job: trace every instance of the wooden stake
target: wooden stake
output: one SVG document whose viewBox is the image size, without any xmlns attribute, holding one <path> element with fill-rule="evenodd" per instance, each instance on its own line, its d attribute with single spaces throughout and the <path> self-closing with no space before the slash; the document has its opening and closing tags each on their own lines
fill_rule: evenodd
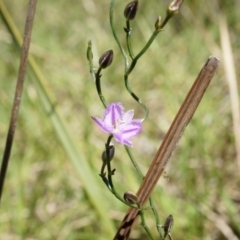
<svg viewBox="0 0 240 240">
<path fill-rule="evenodd" d="M 219 63 L 219 59 L 211 55 L 208 59 L 199 74 L 188 94 L 177 114 L 168 131 L 164 138 L 162 143 L 141 185 L 137 193 L 138 198 L 140 205 L 144 205 L 148 199 L 157 183 L 167 164 L 170 157 L 182 135 L 186 127 L 190 121 L 194 114 L 206 90 L 218 67 Z M 127 240 L 130 234 L 131 229 L 139 214 L 139 209 L 130 208 L 127 213 L 123 220 L 119 229 L 114 238 L 114 240 Z"/>
</svg>

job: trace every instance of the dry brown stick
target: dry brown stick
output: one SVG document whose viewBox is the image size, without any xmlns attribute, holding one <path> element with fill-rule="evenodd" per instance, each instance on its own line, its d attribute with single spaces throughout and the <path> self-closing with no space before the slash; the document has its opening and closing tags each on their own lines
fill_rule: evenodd
<svg viewBox="0 0 240 240">
<path fill-rule="evenodd" d="M 37 0 L 30 0 L 29 3 L 28 10 L 25 27 L 23 43 L 22 47 L 20 63 L 19 67 L 17 83 L 15 93 L 11 116 L 8 132 L 6 140 L 4 152 L 1 166 L 0 177 L 0 202 L 1 200 L 4 183 L 5 178 L 10 157 L 13 140 L 17 122 L 23 88 L 26 71 L 27 64 L 27 60 L 29 49 L 32 29 Z"/>
<path fill-rule="evenodd" d="M 206 62 L 194 83 L 182 105 L 178 112 L 167 133 L 142 183 L 137 193 L 139 200 L 140 205 L 142 206 L 145 204 L 159 179 L 166 166 L 169 159 L 183 133 L 185 128 L 188 124 L 195 112 L 202 98 L 204 93 L 213 77 L 216 70 L 219 64 L 219 61 L 216 57 L 212 56 Z M 136 220 L 139 214 L 139 210 L 134 208 L 130 208 L 127 213 L 123 220 L 119 229 L 114 238 L 114 240 L 127 240 L 130 234 L 131 228 Z"/>
</svg>

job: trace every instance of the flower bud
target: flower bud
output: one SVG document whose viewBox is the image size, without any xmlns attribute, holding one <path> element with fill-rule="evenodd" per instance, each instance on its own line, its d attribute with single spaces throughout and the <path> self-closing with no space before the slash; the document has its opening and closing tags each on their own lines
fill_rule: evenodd
<svg viewBox="0 0 240 240">
<path fill-rule="evenodd" d="M 123 197 L 126 202 L 130 204 L 138 204 L 138 196 L 137 196 L 133 193 L 129 191 L 125 192 Z"/>
<path fill-rule="evenodd" d="M 115 151 L 115 149 L 114 145 L 110 145 L 109 148 L 109 161 L 111 161 L 113 159 Z M 105 149 L 102 154 L 102 161 L 105 162 L 107 161 L 107 154 Z"/>
<path fill-rule="evenodd" d="M 174 221 L 174 220 L 172 215 L 169 215 L 166 220 L 163 226 L 164 232 L 164 238 L 167 236 L 171 229 L 173 225 Z"/>
<path fill-rule="evenodd" d="M 87 53 L 87 57 L 88 61 L 90 61 L 91 62 L 93 58 L 92 48 L 92 44 L 90 39 L 88 43 Z"/>
<path fill-rule="evenodd" d="M 159 31 L 161 30 L 161 16 L 158 16 L 158 17 L 155 23 L 155 28 L 158 32 Z"/>
<path fill-rule="evenodd" d="M 172 15 L 178 13 L 178 11 L 180 8 L 183 2 L 183 0 L 173 0 L 169 6 L 168 10 L 168 14 Z"/>
<path fill-rule="evenodd" d="M 108 67 L 110 64 L 111 66 L 111 64 L 113 60 L 113 52 L 114 51 L 110 50 L 106 52 L 102 54 L 102 55 L 99 59 L 99 64 L 102 69 L 104 69 Z"/>
<path fill-rule="evenodd" d="M 125 7 L 124 14 L 125 18 L 129 21 L 134 19 L 136 15 L 138 8 L 138 0 L 134 0 L 136 1 L 131 2 Z"/>
</svg>

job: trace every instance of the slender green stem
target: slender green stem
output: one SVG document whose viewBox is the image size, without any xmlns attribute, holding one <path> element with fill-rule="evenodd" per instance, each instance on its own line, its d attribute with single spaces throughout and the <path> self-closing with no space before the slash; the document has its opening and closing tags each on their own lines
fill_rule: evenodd
<svg viewBox="0 0 240 240">
<path fill-rule="evenodd" d="M 113 137 L 113 135 L 110 135 L 108 138 L 105 148 L 106 150 L 106 162 L 108 174 L 108 183 L 107 185 L 109 189 L 115 196 L 118 199 L 122 202 L 130 207 L 134 208 L 139 209 L 139 206 L 137 206 L 127 203 L 115 190 L 112 179 L 113 171 L 115 171 L 111 169 L 110 156 L 110 146 L 111 140 Z M 106 179 L 101 176 L 102 177 L 104 182 L 106 183 Z M 104 176 L 106 175 L 104 174 L 103 174 Z"/>
<path fill-rule="evenodd" d="M 125 73 L 124 77 L 125 85 L 125 86 L 127 90 L 136 101 L 144 108 L 145 112 L 145 114 L 143 118 L 143 121 L 147 118 L 149 114 L 149 110 L 147 106 L 141 100 L 131 89 L 129 85 L 128 77 L 136 65 L 137 62 L 140 57 L 145 53 L 152 43 L 156 37 L 158 35 L 159 31 L 155 30 L 150 38 L 147 43 L 141 51 L 137 54 L 132 61 L 130 66 Z"/>
<path fill-rule="evenodd" d="M 88 42 L 87 54 L 87 58 L 89 62 L 90 72 L 92 76 L 95 83 L 96 87 L 99 97 L 105 108 L 106 108 L 107 104 L 105 99 L 102 93 L 101 88 L 101 82 L 100 84 L 101 76 L 101 72 L 102 68 L 100 66 L 96 73 L 95 72 L 92 59 L 93 61 L 92 46 L 91 41 Z"/>
<path fill-rule="evenodd" d="M 165 16 L 165 18 L 162 23 L 159 29 L 159 31 L 163 30 L 164 27 L 167 23 L 173 16 L 173 14 L 166 13 L 168 14 Z"/>
<path fill-rule="evenodd" d="M 101 73 L 100 75 L 102 68 L 101 70 L 100 66 L 96 74 L 95 73 L 95 77 L 96 81 L 95 80 L 96 87 L 99 97 L 105 108 L 107 107 L 107 104 L 105 99 L 102 93 L 101 88 L 100 77 L 101 79 Z"/>
<path fill-rule="evenodd" d="M 126 33 L 126 37 L 127 47 L 129 54 L 132 60 L 134 59 L 134 55 L 131 44 L 131 32 L 130 21 L 127 20 L 126 23 L 126 28 L 124 28 Z"/>
<path fill-rule="evenodd" d="M 143 121 L 147 118 L 149 114 L 149 110 L 147 106 L 145 104 L 131 89 L 129 85 L 129 83 L 127 75 L 126 74 L 124 78 L 125 82 L 125 86 L 127 90 L 134 99 L 144 108 L 145 112 L 145 114 L 143 118 Z"/>
<path fill-rule="evenodd" d="M 148 108 L 130 88 L 128 80 L 128 77 L 136 65 L 139 58 L 145 53 L 159 33 L 163 28 L 171 17 L 170 15 L 167 15 L 164 20 L 159 29 L 156 29 L 142 50 L 134 57 L 131 45 L 131 40 L 130 38 L 131 30 L 129 21 L 127 21 L 125 30 L 126 32 L 126 36 L 127 48 L 130 56 L 132 60 L 130 67 L 129 65 L 128 58 L 123 47 L 120 42 L 115 30 L 113 22 L 113 12 L 115 0 L 111 0 L 109 16 L 110 16 L 110 24 L 112 31 L 114 37 L 116 41 L 123 56 L 125 64 L 125 72 L 124 79 L 126 88 L 131 95 L 145 110 L 145 115 L 143 119 L 144 121 L 148 116 L 149 112 Z M 113 172 L 112 173 L 109 155 L 109 146 L 112 136 L 110 136 L 108 140 L 106 145 L 107 159 L 108 179 L 110 188 L 109 188 L 112 193 L 121 201 L 125 204 L 129 206 L 115 190 L 112 180 L 112 176 Z M 100 76 L 101 69 L 99 69 L 95 75 L 96 79 L 96 87 L 100 98 L 106 109 L 106 102 L 102 94 L 101 89 L 100 80 L 101 74 Z M 129 148 L 126 145 L 125 148 L 136 170 L 142 179 L 144 177 L 138 165 L 134 159 Z M 156 220 L 157 229 L 161 237 L 161 233 L 159 225 L 159 218 L 155 207 L 152 199 L 150 196 L 149 202 L 154 215 Z M 153 239 L 152 235 L 145 223 L 144 213 L 140 209 L 141 221 L 142 219 L 142 224 L 151 239 Z M 101 172 L 104 172 L 105 165 L 103 164 Z M 131 208 L 135 206 L 130 205 Z"/>
<path fill-rule="evenodd" d="M 128 91 L 132 96 L 145 110 L 145 115 L 143 119 L 143 121 L 147 118 L 149 114 L 149 110 L 147 106 L 143 103 L 131 89 L 128 82 L 128 77 L 135 67 L 139 58 L 146 52 L 159 33 L 160 32 L 161 32 L 166 24 L 172 16 L 172 15 L 167 14 L 164 20 L 159 29 L 156 29 L 152 34 L 150 38 L 146 44 L 140 52 L 133 58 L 131 63 L 129 67 L 125 73 L 124 79 L 126 88 Z M 129 38 L 127 33 L 127 43 L 130 56 L 132 57 L 134 55 L 131 55 L 131 47 Z"/>
<path fill-rule="evenodd" d="M 127 69 L 129 64 L 128 62 L 128 58 L 126 53 L 120 42 L 120 41 L 116 33 L 113 22 L 113 13 L 115 0 L 111 0 L 110 7 L 109 18 L 110 16 L 110 24 L 111 28 L 114 38 L 118 45 L 123 56 L 125 63 L 125 69 Z"/>
<path fill-rule="evenodd" d="M 163 29 L 164 27 L 172 16 L 173 15 L 167 14 L 164 20 L 158 30 L 157 28 L 152 34 L 150 38 L 146 44 L 143 48 L 134 58 L 130 66 L 125 74 L 128 76 L 131 73 L 135 66 L 138 60 L 148 49 L 159 33 L 159 32 L 163 31 Z"/>
<path fill-rule="evenodd" d="M 147 50 L 151 45 L 154 40 L 157 36 L 159 32 L 160 31 L 155 30 L 146 44 L 140 52 L 136 55 L 126 73 L 126 75 L 129 75 L 131 73 L 135 66 L 138 60 Z"/>
<path fill-rule="evenodd" d="M 146 105 L 133 93 L 128 84 L 129 83 L 126 84 L 127 81 L 128 83 L 128 76 L 131 72 L 135 66 L 136 63 L 139 57 L 148 49 L 145 46 L 146 50 L 143 52 L 144 51 L 139 52 L 142 54 L 140 55 L 139 53 L 138 56 L 134 58 L 129 68 L 129 65 L 128 58 L 120 42 L 115 30 L 113 22 L 113 12 L 115 0 L 111 0 L 109 15 L 110 17 L 110 24 L 114 38 L 118 45 L 123 56 L 125 64 L 125 84 L 126 87 L 129 92 L 134 98 L 137 101 L 142 105 L 145 110 L 145 115 L 143 119 L 145 120 L 147 118 L 149 111 Z M 128 46 L 129 53 L 132 59 L 133 55 L 131 48 L 130 41 L 131 40 L 127 40 L 128 45 Z M 128 20 L 127 23 L 127 28 L 129 31 L 130 26 Z M 99 95 L 101 100 L 102 101 L 101 95 Z M 128 32 L 127 34 L 127 38 L 128 39 Z M 151 43 L 150 43 L 148 47 L 149 47 Z M 154 40 L 153 38 L 152 42 Z"/>
<path fill-rule="evenodd" d="M 140 214 L 141 219 L 141 223 L 143 227 L 149 236 L 151 240 L 155 240 L 154 239 L 150 231 L 145 222 L 145 218 L 143 213 L 144 212 L 140 210 L 139 212 Z"/>
<path fill-rule="evenodd" d="M 161 230 L 160 222 L 157 210 L 156 211 L 155 205 L 153 201 L 152 197 L 149 198 L 150 205 L 152 209 L 156 222 L 156 227 L 160 237 L 162 238 L 163 236 Z"/>
<path fill-rule="evenodd" d="M 129 147 L 125 145 L 124 146 L 126 151 L 129 156 L 131 161 L 134 166 L 134 167 L 140 176 L 142 180 L 144 176 L 142 172 L 134 158 L 131 152 Z"/>
<path fill-rule="evenodd" d="M 144 120 L 148 117 L 149 113 L 149 109 L 148 108 L 141 100 L 131 89 L 129 85 L 128 78 L 129 74 L 131 73 L 135 66 L 139 58 L 145 53 L 152 43 L 157 36 L 160 31 L 160 30 L 155 30 L 147 43 L 143 49 L 138 53 L 136 57 L 135 58 L 132 49 L 130 35 L 131 34 L 131 30 L 129 21 L 126 22 L 126 36 L 127 46 L 129 54 L 132 59 L 132 61 L 130 66 L 128 69 L 128 59 L 124 51 L 116 34 L 113 23 L 113 12 L 114 0 L 111 1 L 110 12 L 110 22 L 113 34 L 116 41 L 121 51 L 125 61 L 125 74 L 124 76 L 125 86 L 127 90 L 131 95 L 145 110 L 145 115 L 143 119 Z M 145 177 L 144 176 L 142 172 L 137 163 L 132 155 L 130 150 L 129 147 L 125 146 L 125 150 L 126 150 L 131 160 L 131 161 L 141 178 Z M 156 224 L 158 227 L 159 223 L 159 219 L 158 214 L 154 205 L 154 203 L 151 197 L 150 196 L 149 202 L 154 215 L 156 220 Z M 166 17 L 161 26 L 161 29 L 164 27 L 168 20 Z M 161 237 L 161 228 L 157 227 L 157 229 Z"/>
<path fill-rule="evenodd" d="M 138 97 L 131 89 L 128 82 L 128 77 L 136 65 L 138 60 L 147 50 L 151 45 L 154 40 L 158 34 L 163 28 L 171 17 L 168 13 L 163 22 L 159 28 L 155 30 L 150 38 L 142 50 L 134 57 L 131 45 L 131 40 L 130 36 L 131 34 L 131 30 L 129 21 L 126 22 L 126 29 L 125 27 L 126 35 L 127 48 L 132 61 L 130 67 L 129 65 L 128 58 L 124 49 L 120 42 L 115 30 L 113 22 L 113 12 L 115 0 L 111 0 L 109 16 L 110 16 L 110 24 L 112 31 L 114 37 L 116 41 L 123 56 L 125 64 L 125 70 L 124 79 L 126 88 L 131 95 L 145 110 L 145 115 L 143 119 L 144 121 L 148 116 L 149 112 L 148 108 Z M 136 206 L 128 204 L 115 190 L 112 179 L 112 175 L 114 174 L 114 170 L 111 169 L 110 156 L 109 148 L 110 146 L 110 142 L 113 136 L 110 135 L 106 144 L 106 153 L 107 157 L 106 162 L 104 162 L 102 166 L 100 175 L 105 183 L 109 189 L 120 201 L 129 206 L 140 210 L 142 224 L 149 237 L 153 240 L 153 237 L 148 227 L 146 226 L 145 221 L 143 210 L 140 206 Z M 96 88 L 100 99 L 106 109 L 107 104 L 103 95 L 102 95 L 100 79 L 101 77 L 101 68 L 99 68 L 96 75 L 93 68 L 92 59 L 91 42 L 89 42 L 87 54 L 87 59 L 88 57 L 90 67 L 90 71 L 96 84 Z M 150 196 L 149 202 L 154 215 L 156 220 L 157 229 L 161 237 L 162 237 L 160 229 L 159 218 L 155 207 L 152 199 Z M 129 148 L 126 145 L 125 148 L 136 170 L 142 179 L 144 177 L 138 165 L 134 159 Z M 104 171 L 107 164 L 107 171 L 108 173 L 106 178 Z M 168 237 L 171 238 L 171 236 Z"/>
<path fill-rule="evenodd" d="M 109 150 L 110 142 L 112 138 L 112 135 L 110 135 L 107 142 L 106 146 L 107 160 L 105 164 L 104 162 L 101 168 L 101 172 L 100 175 L 102 179 L 112 194 L 114 194 L 117 199 L 118 199 L 126 205 L 133 208 L 138 208 L 137 206 L 129 204 L 116 192 L 112 181 L 112 175 L 113 173 L 111 169 L 109 154 Z M 87 55 L 88 61 L 89 59 L 90 70 L 91 74 L 92 72 L 95 74 L 92 74 L 95 81 L 96 87 L 99 97 L 105 108 L 106 108 L 107 104 L 105 99 L 102 93 L 101 88 L 101 84 L 100 80 L 101 76 L 101 68 L 98 69 L 97 73 L 94 72 L 92 61 L 91 46 L 89 46 L 90 44 L 88 46 Z M 108 174 L 108 178 L 105 177 L 105 175 L 104 170 L 107 164 Z"/>
<path fill-rule="evenodd" d="M 162 237 L 161 227 L 159 217 L 157 211 L 155 207 L 154 202 L 151 196 L 150 195 L 149 201 L 150 205 L 156 220 L 156 225 L 159 235 Z M 128 146 L 125 146 L 125 149 L 129 156 L 131 161 L 139 175 L 143 180 L 144 176 L 142 172 L 137 163 L 132 155 L 132 154 Z"/>
</svg>

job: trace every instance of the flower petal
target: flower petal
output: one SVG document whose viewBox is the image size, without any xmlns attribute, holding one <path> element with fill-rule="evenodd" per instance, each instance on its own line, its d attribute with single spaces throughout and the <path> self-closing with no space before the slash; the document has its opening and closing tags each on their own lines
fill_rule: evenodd
<svg viewBox="0 0 240 240">
<path fill-rule="evenodd" d="M 106 125 L 111 125 L 115 124 L 115 122 L 119 119 L 121 119 L 124 113 L 124 108 L 121 103 L 111 103 L 113 104 L 109 104 L 105 111 L 103 118 L 103 123 L 104 121 Z"/>
<path fill-rule="evenodd" d="M 122 144 L 129 145 L 127 146 L 132 146 L 132 141 L 131 143 L 130 138 L 134 137 L 135 136 L 141 131 L 142 127 L 142 121 L 140 119 L 137 119 L 133 120 L 127 125 L 125 127 L 122 131 L 118 132 L 114 132 L 113 134 L 116 141 Z"/>
<path fill-rule="evenodd" d="M 131 110 L 127 111 L 127 112 L 123 114 L 123 121 L 126 123 L 124 124 L 128 124 L 132 121 L 134 114 L 134 110 Z"/>
<path fill-rule="evenodd" d="M 124 113 L 124 108 L 121 103 L 117 102 L 115 103 L 109 104 L 106 109 L 102 119 L 101 119 L 97 117 L 92 117 L 92 118 L 101 129 L 105 132 L 113 135 L 115 139 L 118 143 L 123 144 L 128 146 L 132 146 L 132 141 L 129 139 L 135 136 L 141 131 L 142 127 L 142 120 L 140 119 L 133 119 L 134 114 L 134 110 L 126 111 L 128 112 Z"/>
<path fill-rule="evenodd" d="M 117 142 L 121 144 L 128 145 L 126 146 L 131 146 L 132 147 L 133 146 L 132 141 L 125 139 L 123 137 L 121 133 L 118 133 L 114 134 L 114 137 Z"/>
<path fill-rule="evenodd" d="M 123 144 L 128 146 L 133 147 L 132 141 L 129 140 L 125 140 L 124 139 Z"/>
<path fill-rule="evenodd" d="M 113 128 L 111 124 L 110 126 L 106 124 L 105 123 L 105 122 L 97 117 L 92 117 L 92 118 L 95 122 L 104 132 L 108 133 L 112 133 Z"/>
<path fill-rule="evenodd" d="M 123 138 L 126 139 L 132 138 L 133 137 L 140 133 L 140 132 L 142 128 L 142 121 L 138 119 L 134 119 L 136 120 L 132 120 L 128 125 L 127 124 L 121 133 Z"/>
</svg>

